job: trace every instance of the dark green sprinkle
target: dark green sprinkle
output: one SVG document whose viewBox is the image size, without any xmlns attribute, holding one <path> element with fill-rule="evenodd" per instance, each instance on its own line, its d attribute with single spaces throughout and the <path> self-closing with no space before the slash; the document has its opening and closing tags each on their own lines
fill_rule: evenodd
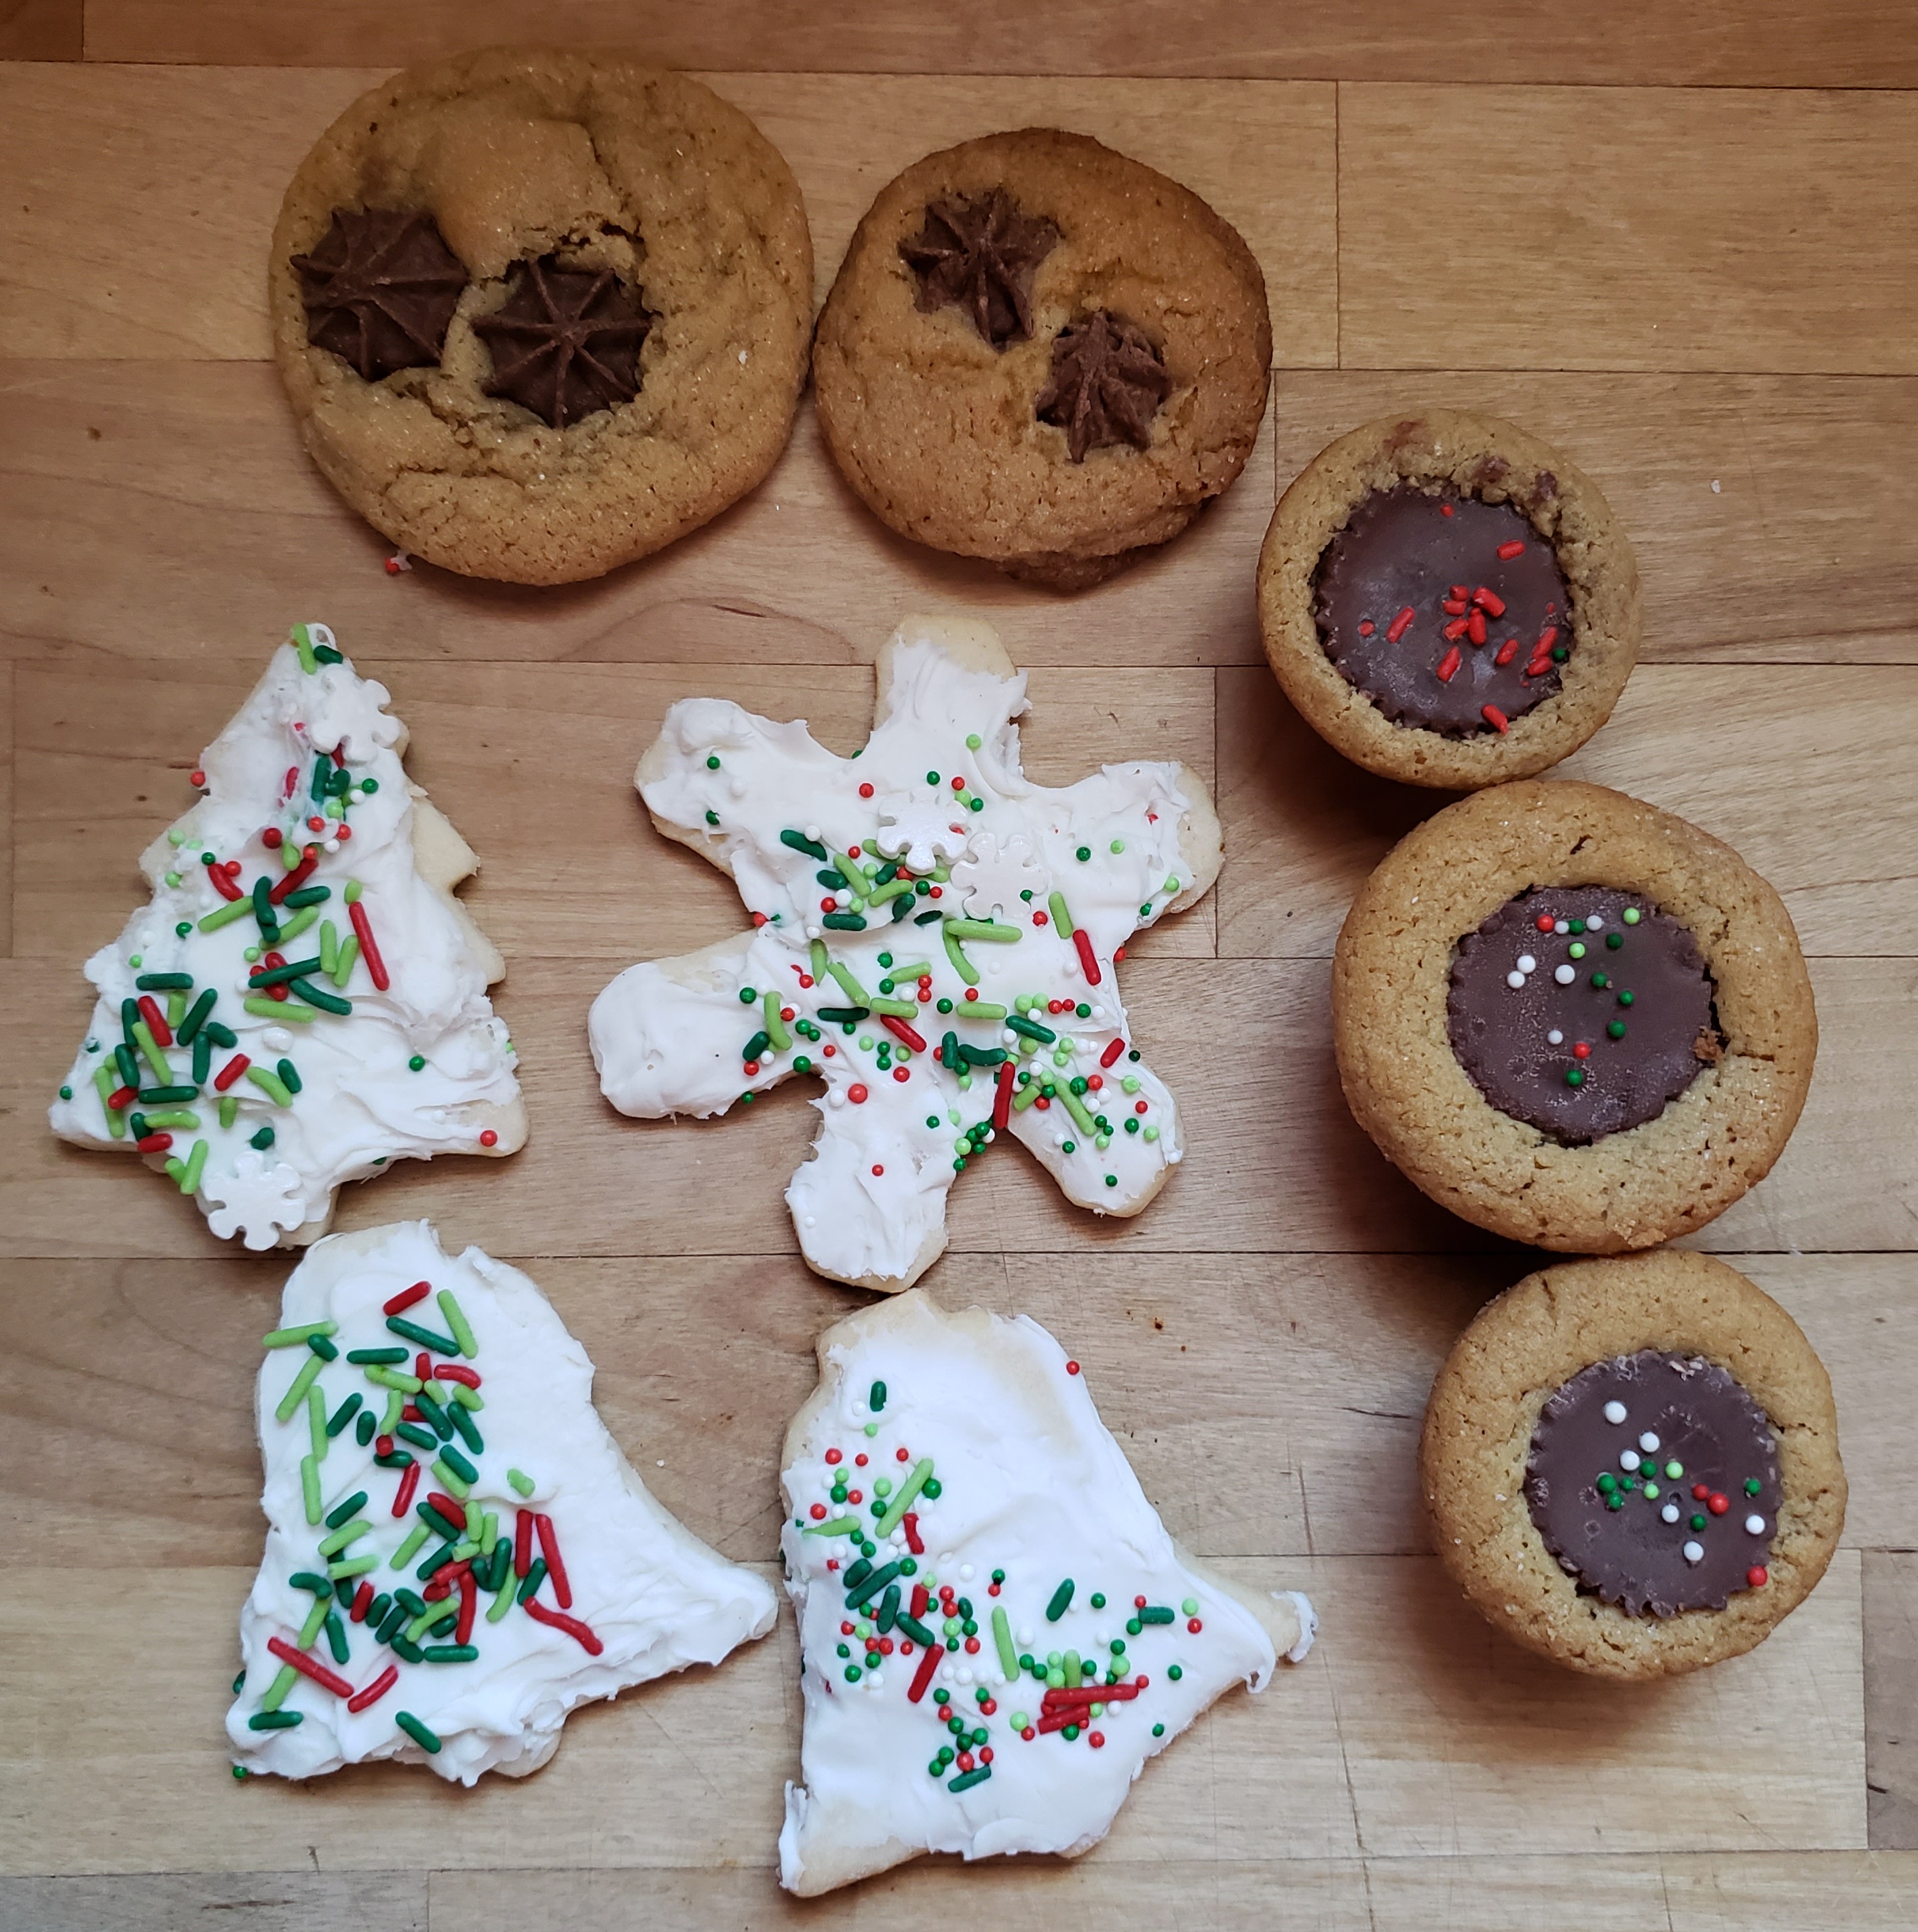
<svg viewBox="0 0 1918 1932">
<path fill-rule="evenodd" d="M 137 988 L 143 992 L 187 990 L 192 987 L 194 982 L 191 974 L 182 973 L 152 973 L 140 974 L 136 980 Z"/>
<path fill-rule="evenodd" d="M 1608 1023 L 1607 1029 L 1608 1036 L 1615 1040 L 1623 1038 L 1628 1031 L 1625 1023 L 1622 1021 L 1616 1020 Z"/>
<path fill-rule="evenodd" d="M 1058 1036 L 1052 1030 L 1039 1023 L 1016 1015 L 1008 1014 L 1003 1024 L 1014 1032 L 1043 1043 L 1051 1043 L 1056 1041 Z"/>
<path fill-rule="evenodd" d="M 371 1443 L 377 1430 L 377 1419 L 371 1408 L 366 1408 L 361 1412 L 355 1425 L 356 1438 L 360 1446 L 364 1447 Z"/>
<path fill-rule="evenodd" d="M 406 1362 L 411 1352 L 404 1348 L 395 1346 L 363 1348 L 348 1351 L 346 1358 L 350 1364 L 357 1365 L 372 1364 L 391 1364 Z"/>
<path fill-rule="evenodd" d="M 396 1721 L 421 1748 L 430 1754 L 437 1754 L 442 1748 L 441 1739 L 422 1722 L 408 1712 L 401 1711 L 396 1714 Z"/>
<path fill-rule="evenodd" d="M 344 1625 L 337 1608 L 329 1611 L 324 1624 L 332 1655 L 336 1664 L 344 1664 L 350 1660 L 350 1649 Z"/>
<path fill-rule="evenodd" d="M 306 1004 L 341 1016 L 350 1015 L 353 1012 L 352 1000 L 318 987 L 309 979 L 302 976 L 290 981 L 290 990 Z"/>
<path fill-rule="evenodd" d="M 290 1058 L 283 1058 L 278 1061 L 276 1070 L 281 1079 L 291 1093 L 296 1094 L 302 1090 L 302 1081 L 296 1065 Z"/>
<path fill-rule="evenodd" d="M 440 1403 L 428 1389 L 423 1388 L 414 1394 L 413 1401 L 442 1444 L 449 1441 L 453 1432 L 453 1426 Z"/>
<path fill-rule="evenodd" d="M 397 1450 L 389 1455 L 376 1455 L 375 1461 L 380 1466 L 395 1469 L 403 1469 L 412 1465 L 415 1459 L 406 1452 Z M 402 1425 L 404 1428 L 412 1425 Z"/>
<path fill-rule="evenodd" d="M 404 1635 L 404 1624 L 410 1619 L 403 1617 L 401 1620 L 402 1630 L 388 1641 L 395 1654 L 409 1664 L 417 1664 L 423 1660 L 422 1649 L 419 1646 Z"/>
<path fill-rule="evenodd" d="M 867 922 L 862 915 L 849 913 L 835 912 L 822 915 L 821 923 L 824 926 L 837 930 L 863 931 L 866 929 Z"/>
<path fill-rule="evenodd" d="M 423 1070 L 426 1064 L 424 1056 L 416 1054 L 410 1057 L 408 1063 L 409 1070 L 416 1072 Z"/>
<path fill-rule="evenodd" d="M 282 903 L 289 908 L 302 909 L 307 906 L 325 902 L 331 896 L 331 887 L 323 885 L 305 886 L 287 894 Z"/>
<path fill-rule="evenodd" d="M 1045 1614 L 1048 1622 L 1056 1622 L 1064 1614 L 1072 1599 L 1075 1587 L 1073 1580 L 1069 1577 L 1062 1580 L 1057 1587 L 1048 1604 Z"/>
<path fill-rule="evenodd" d="M 330 1362 L 338 1358 L 339 1353 L 338 1346 L 326 1336 L 317 1334 L 308 1337 L 308 1345 L 311 1351 L 319 1356 L 323 1360 Z"/>
<path fill-rule="evenodd" d="M 956 1792 L 968 1789 L 990 1778 L 992 1768 L 989 1766 L 980 1766 L 971 1772 L 965 1773 L 949 1782 L 947 1787 L 949 1792 Z"/>
<path fill-rule="evenodd" d="M 261 1711 L 253 1714 L 248 1720 L 249 1728 L 256 1731 L 263 1731 L 294 1728 L 303 1721 L 304 1713 L 294 1710 L 280 1709 L 271 1712 Z"/>
<path fill-rule="evenodd" d="M 217 991 L 209 986 L 202 992 L 176 1031 L 176 1038 L 182 1043 L 191 1044 L 200 1033 L 217 1000 Z"/>
<path fill-rule="evenodd" d="M 238 1036 L 232 1030 L 220 1022 L 210 1019 L 204 1023 L 204 1034 L 218 1045 L 225 1048 L 231 1048 L 237 1045 Z"/>
<path fill-rule="evenodd" d="M 461 1353 L 458 1344 L 451 1339 L 398 1316 L 386 1317 L 386 1324 L 389 1330 L 431 1351 L 455 1358 Z"/>
<path fill-rule="evenodd" d="M 477 1646 L 470 1643 L 466 1645 L 451 1644 L 437 1644 L 425 1647 L 422 1654 L 425 1660 L 428 1663 L 452 1664 L 476 1660 L 479 1654 Z"/>
<path fill-rule="evenodd" d="M 173 1105 L 191 1101 L 197 1097 L 199 1089 L 195 1085 L 170 1085 L 145 1088 L 140 1090 L 137 1097 L 142 1106 Z"/>
<path fill-rule="evenodd" d="M 447 1406 L 446 1412 L 450 1421 L 473 1454 L 476 1456 L 484 1453 L 485 1442 L 470 1413 L 463 1406 L 453 1402 Z"/>
<path fill-rule="evenodd" d="M 444 1567 L 452 1560 L 452 1552 L 455 1544 L 450 1541 L 431 1553 L 417 1567 L 414 1574 L 418 1580 L 429 1582 L 439 1569 Z"/>
<path fill-rule="evenodd" d="M 476 1467 L 448 1442 L 441 1444 L 440 1457 L 469 1484 L 477 1483 L 479 1474 Z"/>
<path fill-rule="evenodd" d="M 439 1438 L 431 1431 L 413 1423 L 402 1423 L 397 1426 L 394 1432 L 397 1437 L 425 1450 L 437 1454 L 439 1448 Z"/>
<path fill-rule="evenodd" d="M 261 1127 L 250 1138 L 249 1144 L 257 1150 L 263 1151 L 273 1145 L 275 1138 L 275 1130 L 269 1124 Z"/>
<path fill-rule="evenodd" d="M 788 829 L 782 831 L 779 836 L 782 842 L 791 848 L 821 861 L 827 860 L 830 855 L 824 844 L 808 838 L 802 832 L 795 830 Z"/>
<path fill-rule="evenodd" d="M 416 1505 L 416 1513 L 431 1531 L 450 1542 L 458 1540 L 463 1533 L 460 1528 L 442 1515 L 431 1502 L 422 1502 Z"/>
<path fill-rule="evenodd" d="M 1613 932 L 1607 934 L 1605 943 L 1608 949 L 1615 950 L 1622 948 L 1624 943 L 1624 936 L 1622 932 Z"/>
<path fill-rule="evenodd" d="M 873 1414 L 877 1414 L 884 1410 L 887 1396 L 887 1384 L 882 1381 L 875 1381 L 872 1384 L 869 1395 L 869 1407 Z"/>
<path fill-rule="evenodd" d="M 763 1030 L 755 1033 L 746 1043 L 742 1050 L 742 1058 L 746 1061 L 756 1064 L 770 1045 L 770 1035 Z"/>
<path fill-rule="evenodd" d="M 371 1600 L 364 1622 L 367 1628 L 377 1634 L 379 1626 L 383 1624 L 392 1607 L 392 1598 L 383 1592 Z"/>
<path fill-rule="evenodd" d="M 294 1587 L 312 1592 L 318 1595 L 330 1597 L 332 1593 L 332 1583 L 330 1579 L 312 1571 L 303 1571 L 293 1574 L 289 1580 Z"/>
<path fill-rule="evenodd" d="M 338 1504 L 324 1517 L 325 1526 L 330 1529 L 337 1529 L 341 1527 L 368 1502 L 368 1492 L 360 1490 Z"/>
<path fill-rule="evenodd" d="M 1175 1620 L 1175 1612 L 1169 1606 L 1147 1606 L 1139 1609 L 1136 1613 L 1139 1622 L 1148 1624 L 1171 1624 Z"/>
<path fill-rule="evenodd" d="M 544 1556 L 534 1558 L 517 1594 L 516 1602 L 523 1607 L 536 1593 L 547 1574 L 547 1565 Z"/>
</svg>

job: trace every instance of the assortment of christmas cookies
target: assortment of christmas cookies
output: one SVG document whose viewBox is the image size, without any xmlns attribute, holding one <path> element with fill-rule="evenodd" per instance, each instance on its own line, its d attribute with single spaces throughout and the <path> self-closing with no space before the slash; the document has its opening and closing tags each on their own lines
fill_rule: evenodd
<svg viewBox="0 0 1918 1932">
<path fill-rule="evenodd" d="M 1491 1233 L 1566 1253 L 1486 1306 L 1437 1371 L 1417 1463 L 1435 1550 L 1465 1594 L 1518 1644 L 1585 1673 L 1629 1679 L 1683 1672 L 1748 1651 L 1817 1584 L 1842 1529 L 1846 1490 L 1829 1378 L 1785 1311 L 1724 1263 L 1657 1245 L 1704 1226 L 1770 1171 L 1803 1108 L 1817 1040 L 1806 966 L 1779 896 L 1725 845 L 1667 812 L 1595 785 L 1535 779 L 1606 722 L 1637 656 L 1640 588 L 1630 544 L 1596 484 L 1532 434 L 1489 416 L 1427 409 L 1355 428 L 1314 458 L 1283 495 L 1258 562 L 1258 610 L 1273 671 L 1307 723 L 1371 773 L 1469 793 L 1406 836 L 1357 894 L 1337 947 L 1331 1027 L 1351 1110 L 1388 1160 L 1437 1202 Z M 782 450 L 809 366 L 827 449 L 857 496 L 899 535 L 1064 591 L 1094 584 L 1180 532 L 1244 467 L 1265 409 L 1271 344 L 1263 276 L 1240 236 L 1190 190 L 1091 140 L 1041 128 L 929 154 L 879 191 L 812 331 L 811 239 L 791 171 L 747 118 L 696 82 L 611 54 L 494 49 L 400 75 L 356 101 L 314 148 L 287 191 L 269 270 L 276 353 L 306 445 L 329 481 L 389 540 L 452 571 L 540 584 L 590 578 L 659 550 L 750 490 Z M 323 1240 L 338 1187 L 409 1156 L 514 1153 L 527 1136 L 512 1042 L 488 996 L 505 964 L 453 893 L 478 861 L 402 766 L 407 733 L 323 624 L 300 623 L 191 775 L 199 796 L 141 858 L 152 899 L 86 967 L 97 1000 L 50 1124 L 78 1144 L 133 1153 L 248 1248 L 305 1247 L 265 1343 L 256 1399 L 268 1527 L 227 1726 L 237 1772 L 304 1778 L 374 1759 L 417 1761 L 463 1784 L 545 1764 L 572 1708 L 746 1645 L 775 1621 L 770 1585 L 705 1547 L 653 1499 L 593 1408 L 591 1363 L 531 1280 L 418 1221 Z M 709 697 L 675 704 L 635 779 L 655 826 L 730 874 L 751 921 L 735 938 L 628 969 L 593 1003 L 589 1034 L 604 1094 L 630 1116 L 717 1115 L 796 1076 L 821 1082 L 818 1139 L 786 1191 L 802 1254 L 819 1273 L 863 1289 L 908 1291 L 943 1251 L 948 1193 L 991 1144 L 1020 1140 L 1079 1208 L 1137 1214 L 1184 1156 L 1177 1107 L 1135 1041 L 1116 977 L 1132 934 L 1196 903 L 1219 873 L 1221 832 L 1203 783 L 1182 764 L 1139 760 L 1049 788 L 1021 769 L 1025 680 L 983 623 L 908 617 L 879 653 L 872 734 L 843 758 L 791 723 Z M 1223 1693 L 1306 1655 L 1316 1620 L 1302 1596 L 1250 1592 L 1172 1542 L 1061 1346 L 1038 1325 L 900 1292 L 829 1329 L 782 1460 L 784 1580 L 798 1622 L 804 1739 L 778 1846 L 782 1883 L 816 1894 L 929 1852 L 1082 1853 L 1103 1838 L 1140 1770 Z"/>
</svg>

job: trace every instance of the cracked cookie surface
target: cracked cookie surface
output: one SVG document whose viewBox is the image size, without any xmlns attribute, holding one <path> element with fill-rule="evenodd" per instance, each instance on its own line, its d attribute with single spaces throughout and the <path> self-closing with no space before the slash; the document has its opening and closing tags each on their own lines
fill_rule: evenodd
<svg viewBox="0 0 1918 1932">
<path fill-rule="evenodd" d="M 1262 272 L 1241 236 L 1196 194 L 1085 136 L 1035 128 L 992 135 L 925 157 L 883 188 L 859 226 L 818 322 L 813 368 L 821 429 L 836 464 L 870 509 L 899 534 L 1062 590 L 1091 585 L 1178 533 L 1238 476 L 1252 448 L 1265 404 L 1271 334 Z M 1063 332 L 1103 315 L 1134 350 L 1150 389 L 1122 409 L 1126 429 L 1095 436 L 1069 411 L 1037 406 L 1057 388 L 1055 344 Z"/>
<path fill-rule="evenodd" d="M 756 484 L 783 449 L 806 369 L 812 256 L 803 201 L 787 164 L 744 115 L 694 80 L 606 53 L 492 48 L 397 75 L 358 100 L 320 140 L 289 185 L 273 238 L 269 287 L 276 356 L 309 453 L 349 503 L 386 537 L 416 555 L 459 573 L 533 584 L 578 581 L 652 553 L 709 520 Z M 425 212 L 470 274 L 437 362 L 368 381 L 341 356 L 311 342 L 296 258 L 311 254 L 341 208 Z M 608 271 L 656 318 L 639 350 L 638 393 L 555 428 L 509 396 L 488 394 L 494 358 L 473 324 L 505 304 L 517 265 L 546 258 L 574 269 Z"/>
</svg>

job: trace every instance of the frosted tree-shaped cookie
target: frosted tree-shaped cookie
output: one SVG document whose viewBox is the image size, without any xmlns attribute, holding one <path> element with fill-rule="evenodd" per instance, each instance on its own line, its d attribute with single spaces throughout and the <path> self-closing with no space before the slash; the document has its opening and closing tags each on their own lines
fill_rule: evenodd
<svg viewBox="0 0 1918 1932">
<path fill-rule="evenodd" d="M 86 968 L 99 995 L 87 1036 L 49 1117 L 55 1132 L 76 1144 L 137 1152 L 200 1204 L 215 1234 L 259 1249 L 310 1242 L 325 1231 L 341 1184 L 378 1174 L 392 1159 L 453 1152 L 506 1155 L 524 1144 L 526 1127 L 511 1043 L 487 996 L 504 962 L 452 892 L 478 862 L 463 841 L 403 771 L 405 728 L 386 712 L 387 690 L 357 675 L 323 625 L 299 625 L 192 775 L 202 796 L 140 858 L 153 898 Z"/>
<path fill-rule="evenodd" d="M 269 1528 L 263 1562 L 239 1620 L 245 1664 L 226 1728 L 242 1768 L 302 1778 L 371 1759 L 418 1761 L 469 1786 L 488 1769 L 522 1776 L 547 1762 L 571 1708 L 695 1663 L 713 1664 L 773 1625 L 777 1598 L 762 1579 L 714 1554 L 653 1500 L 602 1425 L 591 1401 L 592 1364 L 533 1281 L 473 1247 L 449 1258 L 427 1222 L 411 1222 L 321 1240 L 286 1283 L 280 1328 L 266 1336 L 257 1400 Z"/>
<path fill-rule="evenodd" d="M 842 759 L 817 744 L 801 721 L 778 724 L 716 698 L 675 704 L 635 778 L 656 826 L 732 874 L 755 929 L 693 954 L 629 968 L 594 1003 L 590 1034 L 605 1095 L 622 1112 L 643 1118 L 716 1114 L 798 1072 L 824 1080 L 820 1134 L 787 1192 L 804 1256 L 821 1274 L 875 1289 L 909 1287 L 944 1250 L 946 1194 L 969 1160 L 1008 1132 L 1035 1154 L 1071 1201 L 1102 1214 L 1136 1214 L 1153 1198 L 1183 1151 L 1173 1100 L 1131 1042 L 1115 969 L 1133 932 L 1196 902 L 1217 875 L 1220 829 L 1202 782 L 1182 764 L 1112 764 L 1064 789 L 1034 784 L 1021 772 L 1016 718 L 1026 710 L 1025 686 L 989 626 L 968 620 L 911 617 L 880 652 L 875 726 L 863 751 Z"/>
<path fill-rule="evenodd" d="M 1294 1592 L 1255 1601 L 1202 1568 L 1169 1538 L 1094 1406 L 1077 1366 L 1042 1327 L 974 1309 L 948 1315 L 917 1292 L 869 1308 L 828 1330 L 818 1343 L 821 1383 L 790 1426 L 785 1447 L 783 1556 L 800 1624 L 804 1713 L 802 1785 L 789 1785 L 779 1849 L 782 1883 L 802 1894 L 818 1894 L 932 1850 L 977 1857 L 1024 1850 L 1078 1855 L 1103 1838 L 1142 1766 L 1236 1681 L 1262 1689 L 1280 1652 L 1301 1660 L 1316 1628 L 1310 1604 Z"/>
</svg>

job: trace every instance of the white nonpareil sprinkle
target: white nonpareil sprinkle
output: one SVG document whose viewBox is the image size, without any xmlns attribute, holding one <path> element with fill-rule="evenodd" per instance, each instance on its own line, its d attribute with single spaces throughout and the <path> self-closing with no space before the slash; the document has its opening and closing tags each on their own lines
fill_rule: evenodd
<svg viewBox="0 0 1918 1932">
<path fill-rule="evenodd" d="M 1745 1526 L 1747 1533 L 1756 1536 L 1763 1534 L 1766 1528 L 1765 1519 L 1761 1516 L 1755 1514 L 1746 1517 Z"/>
<path fill-rule="evenodd" d="M 1514 970 L 1506 975 L 1506 982 L 1508 987 L 1514 990 L 1523 988 L 1526 983 L 1526 974 L 1522 971 Z"/>
<path fill-rule="evenodd" d="M 1608 1419 L 1616 1421 L 1622 1421 L 1625 1413 L 1622 1405 L 1614 1402 L 1607 1406 L 1607 1412 Z M 1559 1029 L 1553 1028 L 1548 1032 L 1547 1037 L 1548 1044 L 1555 1047 L 1562 1043 L 1564 1035 Z M 1619 1413 L 1616 1416 L 1612 1416 L 1610 1411 L 1616 1407 Z"/>
<path fill-rule="evenodd" d="M 1561 919 L 1556 922 L 1553 928 L 1556 934 L 1563 935 L 1569 932 L 1569 923 L 1568 920 Z"/>
<path fill-rule="evenodd" d="M 1520 955 L 1515 963 L 1517 970 L 1522 974 L 1528 974 L 1535 970 L 1537 963 L 1535 957 L 1529 954 Z"/>
<path fill-rule="evenodd" d="M 1648 1454 L 1655 1453 L 1661 1446 L 1659 1437 L 1654 1432 L 1647 1431 L 1638 1438 L 1640 1448 Z"/>
<path fill-rule="evenodd" d="M 1682 1546 L 1682 1554 L 1688 1562 L 1695 1564 L 1702 1560 L 1705 1553 L 1702 1544 L 1695 1540 L 1688 1540 Z"/>
<path fill-rule="evenodd" d="M 1668 1502 L 1663 1506 L 1661 1513 L 1661 1519 L 1668 1524 L 1675 1523 L 1679 1520 L 1681 1512 L 1676 1503 Z"/>
<path fill-rule="evenodd" d="M 1619 1460 L 1621 1467 L 1629 1472 L 1635 1472 L 1640 1466 L 1641 1458 L 1637 1451 L 1628 1448 L 1622 1451 Z"/>
<path fill-rule="evenodd" d="M 1625 1406 L 1620 1401 L 1613 1400 L 1606 1403 L 1603 1412 L 1607 1421 L 1616 1425 L 1625 1422 L 1628 1413 Z M 1549 1037 L 1555 1045 L 1562 1036 L 1555 1034 Z"/>
<path fill-rule="evenodd" d="M 1598 932 L 1604 929 L 1604 922 L 1601 916 L 1594 914 L 1587 916 L 1584 922 L 1587 932 Z"/>
<path fill-rule="evenodd" d="M 1562 964 L 1555 969 L 1553 978 L 1559 985 L 1569 985 L 1576 976 L 1574 968 L 1570 964 Z"/>
</svg>

